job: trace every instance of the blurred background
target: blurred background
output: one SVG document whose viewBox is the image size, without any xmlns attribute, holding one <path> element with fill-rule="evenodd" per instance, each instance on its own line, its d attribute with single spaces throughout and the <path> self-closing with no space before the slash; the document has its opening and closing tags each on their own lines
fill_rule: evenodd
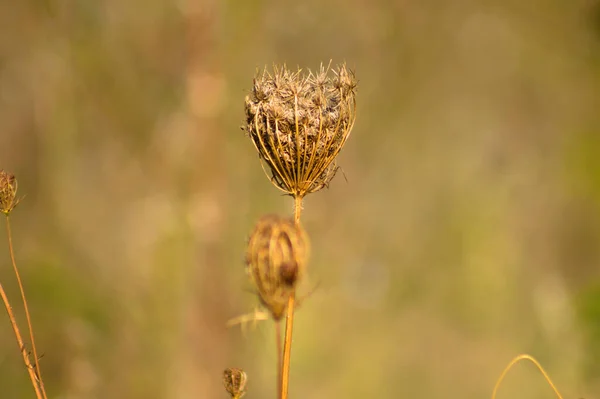
<svg viewBox="0 0 600 399">
<path fill-rule="evenodd" d="M 225 326 L 229 319 L 252 312 L 258 303 L 246 279 L 242 260 L 247 236 L 258 218 L 268 212 L 292 213 L 292 199 L 282 196 L 265 177 L 251 142 L 240 129 L 244 119 L 243 104 L 256 70 L 274 62 L 316 69 L 322 63 L 346 61 L 358 77 L 358 119 L 339 161 L 342 170 L 327 189 L 307 197 L 302 218 L 312 240 L 310 278 L 300 295 L 310 294 L 296 314 L 290 390 L 291 398 L 489 398 L 498 375 L 513 356 L 526 351 L 542 362 L 565 398 L 600 398 L 600 2 L 596 0 L 552 1 L 319 0 L 295 1 L 138 0 L 126 1 L 25 0 L 0 2 L 0 168 L 16 173 L 24 200 L 12 214 L 16 256 L 28 297 L 49 398 L 181 399 L 228 398 L 220 380 L 224 367 L 242 367 L 249 375 L 247 398 L 276 398 L 274 326 L 265 320 L 246 332 Z M 30 398 L 34 396 L 4 309 L 0 318 L 0 399 Z M 551 398 L 555 396 L 531 364 L 519 364 L 508 376 L 498 398 Z M 24 327 L 24 317 L 2 227 L 0 241 L 0 278 Z"/>
</svg>

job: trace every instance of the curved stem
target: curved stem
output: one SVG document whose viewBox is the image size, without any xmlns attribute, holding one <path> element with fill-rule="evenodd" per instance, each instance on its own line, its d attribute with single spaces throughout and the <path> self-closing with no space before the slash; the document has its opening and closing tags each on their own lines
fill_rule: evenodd
<svg viewBox="0 0 600 399">
<path fill-rule="evenodd" d="M 36 377 L 44 399 L 48 398 L 47 397 L 41 376 L 41 372 L 34 337 L 32 325 L 25 294 L 21 278 L 17 268 L 14 254 L 10 224 L 10 219 L 8 215 L 6 217 L 6 225 L 10 257 L 15 275 L 17 280 L 20 291 L 26 317 L 34 359 Z"/>
<path fill-rule="evenodd" d="M 563 399 L 559 392 L 546 372 L 541 365 L 536 359 L 531 356 L 527 354 L 521 354 L 514 358 L 503 371 L 495 385 L 492 395 L 492 399 L 495 399 L 499 388 L 501 383 L 508 372 L 515 364 L 522 360 L 528 360 L 534 364 L 542 374 L 546 381 L 550 386 L 559 399 Z"/>
</svg>

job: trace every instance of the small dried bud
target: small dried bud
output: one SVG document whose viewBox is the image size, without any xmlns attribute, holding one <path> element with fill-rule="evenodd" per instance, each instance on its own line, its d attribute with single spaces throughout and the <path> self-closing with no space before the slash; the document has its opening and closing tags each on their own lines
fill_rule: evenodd
<svg viewBox="0 0 600 399">
<path fill-rule="evenodd" d="M 19 201 L 16 197 L 18 184 L 16 179 L 14 175 L 8 173 L 2 170 L 0 173 L 0 211 L 6 215 L 8 215 L 15 208 Z"/>
<path fill-rule="evenodd" d="M 252 281 L 256 288 L 261 302 L 270 312 L 275 320 L 279 320 L 284 314 L 289 297 L 293 294 L 296 286 L 302 277 L 305 268 L 308 255 L 308 239 L 304 231 L 291 220 L 274 215 L 261 217 L 250 237 L 246 255 L 247 269 Z"/>
<path fill-rule="evenodd" d="M 253 91 L 245 100 L 246 122 L 244 128 L 253 142 L 262 162 L 266 163 L 270 170 L 272 183 L 281 190 L 297 198 L 302 198 L 307 194 L 317 191 L 327 186 L 337 170 L 335 159 L 345 143 L 354 124 L 356 107 L 355 96 L 356 81 L 352 72 L 342 65 L 333 70 L 333 76 L 329 76 L 330 68 L 325 69 L 322 64 L 318 73 L 309 72 L 303 74 L 301 70 L 293 73 L 285 67 L 274 66 L 272 76 L 266 69 L 254 79 Z"/>
<path fill-rule="evenodd" d="M 232 398 L 237 399 L 241 398 L 245 393 L 245 389 L 247 380 L 247 376 L 245 372 L 241 369 L 237 368 L 226 368 L 223 373 L 223 381 L 226 391 L 230 394 Z"/>
</svg>

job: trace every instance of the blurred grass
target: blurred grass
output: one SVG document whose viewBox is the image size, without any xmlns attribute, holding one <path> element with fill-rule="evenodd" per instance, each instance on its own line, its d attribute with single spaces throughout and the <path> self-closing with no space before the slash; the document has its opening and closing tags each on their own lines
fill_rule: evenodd
<svg viewBox="0 0 600 399">
<path fill-rule="evenodd" d="M 16 173 L 25 199 L 13 214 L 17 257 L 24 275 L 46 382 L 53 398 L 225 398 L 219 375 L 226 366 L 243 367 L 249 374 L 249 398 L 273 397 L 275 390 L 273 329 L 267 322 L 246 337 L 224 327 L 227 319 L 252 310 L 256 302 L 243 276 L 242 257 L 246 236 L 255 220 L 266 212 L 291 212 L 292 200 L 280 196 L 263 174 L 251 144 L 239 129 L 243 116 L 243 100 L 256 68 L 276 62 L 315 68 L 322 62 L 346 60 L 360 78 L 357 126 L 339 160 L 343 170 L 328 190 L 307 198 L 303 217 L 313 242 L 310 283 L 321 283 L 298 313 L 292 360 L 291 396 L 312 398 L 389 396 L 487 398 L 503 366 L 517 353 L 530 352 L 542 362 L 565 397 L 595 397 L 600 390 L 599 298 L 600 228 L 600 41 L 597 2 L 438 1 L 196 1 L 29 1 L 0 3 L 0 167 Z M 0 326 L 0 398 L 26 398 L 32 394 L 7 322 Z M 535 371 L 521 365 L 510 374 L 499 397 L 548 398 L 552 394 Z M 7 255 L 0 259 L 0 278 L 13 298 L 18 298 Z"/>
</svg>

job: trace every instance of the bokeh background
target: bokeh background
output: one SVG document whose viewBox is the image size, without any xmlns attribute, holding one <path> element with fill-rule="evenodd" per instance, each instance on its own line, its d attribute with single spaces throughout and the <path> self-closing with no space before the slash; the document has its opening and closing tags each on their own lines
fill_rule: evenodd
<svg viewBox="0 0 600 399">
<path fill-rule="evenodd" d="M 292 398 L 488 398 L 501 371 L 511 358 L 523 352 L 537 356 L 566 398 L 600 398 L 600 3 L 596 0 L 549 1 L 321 0 L 293 1 L 139 0 L 123 1 L 24 0 L 0 2 L 0 168 L 16 173 L 23 201 L 12 215 L 17 260 L 24 277 L 46 384 L 51 398 L 203 399 L 227 397 L 220 379 L 224 367 L 243 367 L 249 375 L 247 398 L 275 398 L 274 325 L 263 321 L 245 333 L 225 326 L 229 319 L 252 311 L 258 305 L 246 278 L 242 260 L 247 235 L 258 218 L 268 212 L 292 213 L 292 199 L 281 196 L 265 177 L 251 143 L 242 130 L 243 104 L 256 70 L 274 62 L 316 69 L 322 63 L 346 61 L 358 76 L 358 119 L 339 161 L 342 169 L 329 188 L 307 198 L 302 219 L 314 245 L 309 279 L 302 293 L 310 293 L 297 314 L 292 360 L 290 393 Z M 0 327 L 0 399 L 34 397 L 7 319 L 2 311 Z M 530 364 L 519 364 L 508 376 L 499 398 L 552 398 L 554 394 Z M 21 317 L 18 292 L 5 243 L 0 252 L 0 278 Z"/>
</svg>

